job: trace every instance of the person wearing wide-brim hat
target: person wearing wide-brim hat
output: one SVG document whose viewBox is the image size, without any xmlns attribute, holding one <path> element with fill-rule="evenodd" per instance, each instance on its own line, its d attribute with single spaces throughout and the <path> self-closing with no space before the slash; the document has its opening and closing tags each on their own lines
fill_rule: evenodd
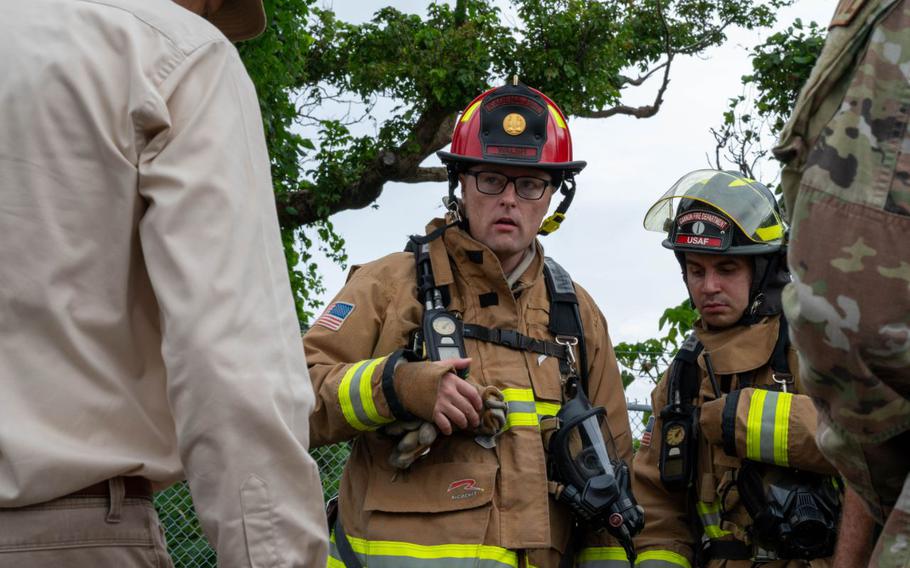
<svg viewBox="0 0 910 568">
<path fill-rule="evenodd" d="M 187 478 L 202 528 L 222 566 L 324 566 L 328 541 L 317 467 L 308 453 L 308 417 L 314 406 L 280 238 L 266 147 L 256 94 L 232 41 L 251 38 L 265 30 L 262 0 L 32 0 L 0 3 L 0 192 L 0 393 L 0 566 L 171 567 L 151 494 Z"/>
</svg>

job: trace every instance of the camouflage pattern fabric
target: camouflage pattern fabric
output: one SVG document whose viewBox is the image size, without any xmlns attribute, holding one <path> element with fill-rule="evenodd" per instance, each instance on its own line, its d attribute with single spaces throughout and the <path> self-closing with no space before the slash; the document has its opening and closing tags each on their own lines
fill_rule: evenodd
<svg viewBox="0 0 910 568">
<path fill-rule="evenodd" d="M 893 511 L 889 516 L 872 556 L 870 566 L 881 568 L 907 568 L 910 557 L 910 520 L 910 478 L 905 483 L 902 493 Z"/>
<path fill-rule="evenodd" d="M 774 153 L 787 164 L 782 179 L 792 230 L 789 261 L 794 280 L 784 292 L 784 306 L 800 356 L 805 389 L 812 395 L 820 411 L 819 446 L 886 527 L 876 553 L 880 566 L 910 566 L 907 475 L 910 470 L 910 327 L 910 140 L 907 130 L 910 97 L 910 0 L 841 0 L 824 50 Z"/>
</svg>

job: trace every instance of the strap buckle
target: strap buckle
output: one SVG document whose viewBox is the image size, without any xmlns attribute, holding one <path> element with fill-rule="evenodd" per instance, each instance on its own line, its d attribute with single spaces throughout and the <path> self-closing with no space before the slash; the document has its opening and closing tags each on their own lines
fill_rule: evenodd
<svg viewBox="0 0 910 568">
<path fill-rule="evenodd" d="M 442 197 L 442 202 L 445 208 L 452 216 L 453 222 L 458 223 L 462 223 L 462 218 L 459 206 L 457 199 L 446 196 Z"/>
<path fill-rule="evenodd" d="M 508 329 L 499 329 L 499 335 L 500 343 L 506 347 L 515 348 L 519 347 L 519 335 L 516 330 Z"/>
<path fill-rule="evenodd" d="M 788 373 L 782 373 L 772 372 L 772 380 L 781 386 L 781 390 L 784 394 L 788 392 L 787 386 L 794 383 L 793 375 Z"/>
<path fill-rule="evenodd" d="M 577 376 L 575 348 L 578 344 L 578 338 L 573 336 L 556 336 L 555 340 L 557 344 L 561 345 L 565 347 L 566 357 L 570 376 Z"/>
</svg>

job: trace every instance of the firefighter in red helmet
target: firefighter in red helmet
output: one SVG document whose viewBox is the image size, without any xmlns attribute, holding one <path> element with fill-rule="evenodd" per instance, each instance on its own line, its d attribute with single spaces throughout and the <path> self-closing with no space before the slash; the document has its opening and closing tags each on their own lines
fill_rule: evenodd
<svg viewBox="0 0 910 568">
<path fill-rule="evenodd" d="M 330 562 L 337 566 L 490 567 L 627 566 L 628 551 L 604 527 L 623 538 L 640 529 L 641 512 L 627 491 L 631 438 L 620 377 L 603 315 L 588 294 L 556 263 L 545 256 L 536 236 L 558 229 L 575 189 L 574 177 L 586 163 L 572 160 L 571 139 L 565 117 L 554 102 L 540 92 L 516 82 L 484 92 L 467 106 L 458 119 L 450 151 L 438 154 L 449 170 L 448 213 L 428 224 L 425 236 L 411 236 L 407 250 L 352 269 L 348 282 L 304 337 L 307 359 L 318 402 L 310 423 L 313 445 L 351 441 L 351 454 L 341 482 Z M 555 192 L 563 192 L 562 204 L 544 221 Z"/>
</svg>

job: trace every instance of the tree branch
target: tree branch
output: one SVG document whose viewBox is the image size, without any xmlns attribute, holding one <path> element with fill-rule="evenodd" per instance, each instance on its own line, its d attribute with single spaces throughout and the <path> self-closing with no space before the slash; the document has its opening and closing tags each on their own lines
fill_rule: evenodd
<svg viewBox="0 0 910 568">
<path fill-rule="evenodd" d="M 420 163 L 430 154 L 442 148 L 450 142 L 457 114 L 446 109 L 435 107 L 423 112 L 414 125 L 412 137 L 397 147 L 379 151 L 370 164 L 365 167 L 358 181 L 342 190 L 336 199 L 328 203 L 319 199 L 318 188 L 313 191 L 296 191 L 277 196 L 277 205 L 280 224 L 285 227 L 305 225 L 343 210 L 364 208 L 374 202 L 381 194 L 384 184 L 389 181 L 415 182 L 420 181 L 442 181 L 446 179 L 443 168 L 420 168 Z"/>
<path fill-rule="evenodd" d="M 667 56 L 667 61 L 660 65 L 640 79 L 642 83 L 657 69 L 664 68 L 662 82 L 651 105 L 633 107 L 626 105 L 617 105 L 611 108 L 580 115 L 591 118 L 605 118 L 619 114 L 629 115 L 640 119 L 652 117 L 658 113 L 664 101 L 663 97 L 668 86 L 670 72 L 675 53 L 671 45 L 671 33 L 661 3 L 657 1 L 657 10 L 664 29 L 664 50 Z"/>
<path fill-rule="evenodd" d="M 448 175 L 445 167 L 434 167 L 428 168 L 418 167 L 413 175 L 409 177 L 393 180 L 389 180 L 405 183 L 439 182 L 443 182 L 448 181 Z"/>
<path fill-rule="evenodd" d="M 633 78 L 620 74 L 619 76 L 622 85 L 640 86 L 655 73 L 662 68 L 666 67 L 670 63 L 670 59 L 652 69 L 645 74 L 633 79 Z"/>
</svg>

